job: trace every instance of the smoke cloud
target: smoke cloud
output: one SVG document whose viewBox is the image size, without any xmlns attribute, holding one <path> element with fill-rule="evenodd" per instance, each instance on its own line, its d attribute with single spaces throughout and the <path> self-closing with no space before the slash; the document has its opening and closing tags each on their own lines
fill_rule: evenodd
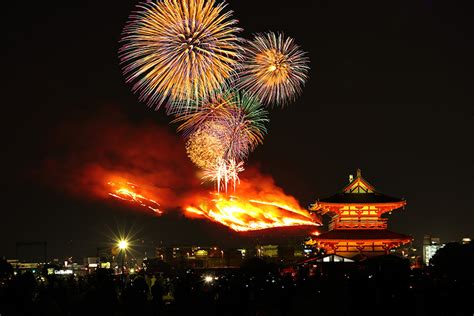
<svg viewBox="0 0 474 316">
<path fill-rule="evenodd" d="M 160 203 L 163 208 L 175 208 L 180 206 L 182 197 L 199 187 L 200 182 L 196 175 L 196 170 L 187 158 L 181 138 L 177 135 L 151 121 L 132 122 L 116 110 L 108 108 L 92 118 L 82 119 L 67 122 L 53 129 L 48 156 L 45 160 L 41 174 L 46 183 L 75 196 L 98 199 L 108 199 L 110 188 L 107 183 L 111 181 L 125 181 L 134 183 L 143 191 L 153 196 Z"/>
<path fill-rule="evenodd" d="M 186 216 L 197 217 L 189 210 L 196 206 L 205 206 L 204 217 L 209 220 L 218 221 L 220 209 L 215 203 L 212 185 L 202 185 L 198 170 L 192 164 L 186 155 L 183 140 L 166 126 L 161 126 L 150 120 L 133 121 L 114 110 L 107 109 L 90 118 L 76 118 L 53 129 L 47 158 L 44 162 L 42 170 L 42 178 L 50 185 L 81 199 L 94 199 L 104 201 L 129 200 L 131 208 L 144 210 L 158 214 L 180 209 Z M 242 214 L 221 214 L 231 219 L 219 223 L 242 230 L 258 227 L 276 227 L 307 224 L 310 216 L 294 197 L 286 194 L 274 181 L 272 177 L 261 173 L 256 167 L 246 169 L 241 175 L 241 180 L 235 192 L 230 188 L 228 194 L 238 196 L 240 205 Z M 117 193 L 116 189 L 132 189 L 133 195 Z M 228 213 L 235 209 L 236 203 L 227 208 Z M 157 211 L 155 200 L 160 204 Z"/>
</svg>

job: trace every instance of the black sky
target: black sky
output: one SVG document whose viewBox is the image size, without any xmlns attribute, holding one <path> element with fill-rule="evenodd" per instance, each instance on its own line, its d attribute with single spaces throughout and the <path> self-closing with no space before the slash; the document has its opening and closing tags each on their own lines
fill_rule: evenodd
<svg viewBox="0 0 474 316">
<path fill-rule="evenodd" d="M 266 142 L 251 155 L 249 162 L 272 175 L 278 184 L 305 206 L 317 199 L 334 193 L 346 184 L 349 174 L 361 167 L 364 176 L 382 192 L 406 198 L 408 202 L 406 209 L 391 216 L 390 229 L 415 236 L 418 241 L 425 234 L 433 234 L 447 241 L 474 234 L 473 175 L 474 38 L 472 13 L 473 5 L 466 1 L 331 1 L 229 0 L 229 7 L 234 10 L 246 37 L 253 33 L 271 30 L 282 31 L 295 38 L 311 59 L 311 77 L 299 100 L 283 110 L 273 109 Z M 14 256 L 15 241 L 47 240 L 50 256 L 93 255 L 96 247 L 119 226 L 133 226 L 141 239 L 181 243 L 232 239 L 227 230 L 175 215 L 159 219 L 127 209 L 89 201 L 80 201 L 35 181 L 42 164 L 52 153 L 62 154 L 61 144 L 50 145 L 57 127 L 66 122 L 95 116 L 106 107 L 113 107 L 136 124 L 151 120 L 173 132 L 164 113 L 150 111 L 132 95 L 121 74 L 117 56 L 121 30 L 136 2 L 103 0 L 66 2 L 12 1 L 4 7 L 2 58 L 3 180 L 4 185 L 0 226 L 0 255 Z"/>
</svg>

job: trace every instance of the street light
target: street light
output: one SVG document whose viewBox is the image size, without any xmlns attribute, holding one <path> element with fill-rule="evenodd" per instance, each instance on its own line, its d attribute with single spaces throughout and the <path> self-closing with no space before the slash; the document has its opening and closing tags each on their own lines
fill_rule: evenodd
<svg viewBox="0 0 474 316">
<path fill-rule="evenodd" d="M 120 250 L 125 251 L 128 247 L 128 241 L 126 240 L 122 240 L 124 239 L 120 240 L 118 243 L 118 246 Z"/>
<path fill-rule="evenodd" d="M 118 243 L 118 247 L 121 252 L 123 252 L 122 259 L 121 272 L 122 270 L 122 279 L 125 280 L 124 275 L 124 261 L 126 253 L 126 251 L 128 247 L 128 241 L 124 239 L 120 239 Z"/>
</svg>

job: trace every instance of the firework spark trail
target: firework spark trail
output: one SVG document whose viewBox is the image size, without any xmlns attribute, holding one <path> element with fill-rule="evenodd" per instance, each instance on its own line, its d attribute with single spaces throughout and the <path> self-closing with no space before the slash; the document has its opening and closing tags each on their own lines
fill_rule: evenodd
<svg viewBox="0 0 474 316">
<path fill-rule="evenodd" d="M 280 34 L 271 32 L 264 34 L 257 34 L 252 41 L 247 41 L 248 45 L 243 48 L 243 58 L 242 65 L 238 68 L 239 79 L 237 84 L 237 88 L 245 90 L 257 97 L 266 105 L 283 105 L 290 101 L 292 101 L 302 92 L 302 87 L 305 83 L 308 77 L 309 65 L 309 60 L 304 52 L 295 44 L 293 39 Z"/>
<path fill-rule="evenodd" d="M 138 6 L 139 10 L 130 16 L 129 21 L 124 29 L 122 39 L 123 45 L 119 51 L 123 70 L 128 82 L 133 82 L 133 90 L 140 93 L 140 99 L 157 108 L 168 99 L 168 113 L 178 113 L 184 111 L 189 100 L 195 100 L 209 97 L 226 85 L 226 81 L 235 74 L 235 68 L 240 58 L 239 39 L 236 34 L 241 30 L 235 26 L 237 21 L 232 18 L 232 11 L 224 11 L 226 4 L 222 2 L 217 4 L 215 0 L 162 0 L 162 1 L 142 3 Z"/>
<path fill-rule="evenodd" d="M 180 123 L 177 130 L 179 132 L 183 132 L 183 136 L 187 137 L 198 130 L 203 124 L 210 122 L 227 120 L 226 119 L 230 114 L 229 109 L 232 105 L 233 102 L 231 93 L 227 93 L 223 92 L 206 99 L 194 102 L 188 107 L 188 110 L 182 113 L 178 114 L 176 119 L 171 123 Z"/>
<path fill-rule="evenodd" d="M 187 113 L 177 117 L 174 122 L 181 122 L 178 131 L 183 131 L 185 136 L 187 135 L 186 149 L 189 157 L 197 166 L 205 170 L 203 179 L 215 181 L 219 192 L 222 186 L 227 191 L 228 181 L 232 181 L 235 187 L 238 181 L 238 173 L 243 170 L 243 161 L 258 144 L 262 143 L 266 129 L 265 125 L 268 121 L 268 113 L 255 98 L 250 97 L 244 93 L 233 91 L 229 91 L 215 97 L 201 106 L 197 106 L 193 113 Z"/>
<path fill-rule="evenodd" d="M 198 206 L 189 206 L 184 209 L 188 214 L 209 219 L 227 226 L 236 231 L 248 231 L 265 229 L 278 227 L 299 226 L 303 225 L 312 226 L 320 225 L 312 219 L 308 212 L 293 206 L 287 205 L 282 202 L 275 202 L 247 199 L 235 196 L 226 197 L 216 193 L 215 198 L 206 201 L 202 201 Z"/>
<path fill-rule="evenodd" d="M 159 208 L 160 204 L 153 199 L 146 197 L 138 192 L 139 189 L 138 186 L 130 182 L 118 183 L 111 181 L 107 183 L 113 190 L 107 194 L 113 197 L 122 200 L 136 203 L 143 207 L 147 208 L 158 214 L 162 214 L 162 212 Z"/>
<path fill-rule="evenodd" d="M 224 159 L 220 159 L 215 167 L 204 170 L 202 178 L 203 180 L 207 180 L 216 183 L 217 192 L 220 193 L 223 186 L 226 193 L 228 190 L 228 183 L 232 181 L 234 192 L 237 185 L 240 181 L 239 174 L 240 172 L 244 171 L 243 162 L 237 162 L 233 159 L 226 160 Z"/>
<path fill-rule="evenodd" d="M 179 116 L 172 122 L 181 123 L 177 130 L 182 132 L 187 139 L 200 130 L 207 129 L 207 134 L 213 134 L 220 139 L 222 143 L 227 149 L 224 159 L 245 159 L 252 150 L 259 144 L 263 143 L 263 139 L 266 132 L 265 124 L 269 122 L 267 110 L 263 108 L 257 99 L 249 96 L 245 93 L 231 90 L 220 94 L 195 106 L 195 110 L 191 112 Z"/>
<path fill-rule="evenodd" d="M 265 125 L 269 121 L 268 116 L 268 112 L 261 105 L 257 99 L 249 96 L 245 93 L 239 92 L 233 92 L 233 101 L 228 111 L 232 114 L 227 117 L 226 124 L 230 132 L 231 138 L 226 158 L 231 159 L 246 159 L 250 152 L 254 150 L 258 145 L 263 143 L 263 138 L 267 131 Z"/>
</svg>

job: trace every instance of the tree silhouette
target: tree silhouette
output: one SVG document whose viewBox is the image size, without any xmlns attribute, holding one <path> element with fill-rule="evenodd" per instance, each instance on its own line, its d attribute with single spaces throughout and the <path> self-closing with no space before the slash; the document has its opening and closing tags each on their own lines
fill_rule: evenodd
<svg viewBox="0 0 474 316">
<path fill-rule="evenodd" d="M 430 261 L 432 267 L 432 271 L 435 276 L 453 280 L 466 281 L 474 281 L 474 244 L 472 243 L 464 245 L 457 243 L 449 243 L 437 251 Z"/>
<path fill-rule="evenodd" d="M 7 262 L 5 258 L 0 258 L 0 279 L 5 279 L 13 275 L 13 268 L 11 264 Z"/>
</svg>

